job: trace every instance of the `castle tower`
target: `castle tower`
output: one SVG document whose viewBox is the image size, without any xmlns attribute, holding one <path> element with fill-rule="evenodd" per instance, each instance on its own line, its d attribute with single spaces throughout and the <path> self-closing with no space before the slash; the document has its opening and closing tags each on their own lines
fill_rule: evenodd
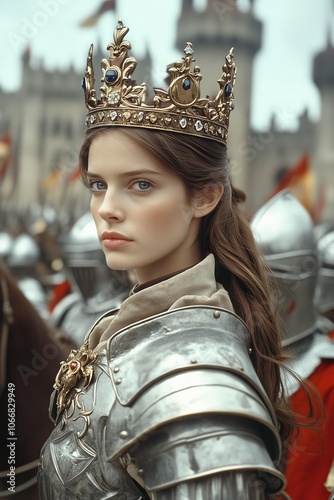
<svg viewBox="0 0 334 500">
<path fill-rule="evenodd" d="M 323 219 L 333 221 L 334 205 L 334 185 L 333 180 L 334 158 L 334 145 L 333 141 L 334 119 L 333 107 L 334 99 L 334 48 L 329 42 L 327 48 L 314 59 L 314 80 L 320 90 L 321 96 L 321 119 L 317 125 L 316 132 L 317 136 L 316 141 L 316 148 L 314 154 L 314 167 L 317 173 L 319 182 L 326 190 L 327 203 L 322 216 Z"/>
<path fill-rule="evenodd" d="M 229 145 L 229 156 L 231 160 L 231 173 L 235 185 L 245 190 L 247 195 L 247 186 L 250 175 L 250 166 L 246 156 L 243 152 L 243 146 L 249 137 L 251 90 L 253 59 L 261 44 L 261 23 L 254 18 L 252 12 L 245 13 L 238 11 L 233 2 L 221 2 L 217 0 L 209 0 L 206 9 L 202 12 L 196 12 L 193 8 L 191 0 L 183 0 L 183 10 L 179 21 L 177 33 L 177 47 L 181 52 L 189 41 L 193 42 L 194 56 L 203 76 L 201 83 L 201 95 L 215 97 L 219 89 L 217 81 L 221 76 L 222 68 L 230 48 L 234 46 L 234 58 L 237 68 L 237 76 L 234 90 L 235 102 L 235 108 L 231 114 L 230 120 Z"/>
</svg>

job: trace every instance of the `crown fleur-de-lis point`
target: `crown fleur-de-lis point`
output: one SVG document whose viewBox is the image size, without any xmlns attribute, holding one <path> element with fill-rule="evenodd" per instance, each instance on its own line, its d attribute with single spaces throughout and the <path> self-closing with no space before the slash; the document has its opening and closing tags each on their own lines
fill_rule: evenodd
<svg viewBox="0 0 334 500">
<path fill-rule="evenodd" d="M 194 50 L 191 42 L 187 42 L 182 60 L 169 65 L 167 70 L 170 76 L 170 83 L 167 90 L 154 88 L 153 103 L 146 103 L 146 84 L 137 85 L 132 76 L 137 64 L 136 58 L 127 55 L 131 47 L 130 42 L 124 39 L 129 30 L 120 19 L 113 33 L 113 41 L 107 47 L 109 58 L 102 59 L 101 64 L 102 74 L 99 100 L 93 86 L 95 80 L 92 63 L 92 46 L 90 50 L 83 85 L 88 116 L 86 120 L 87 130 L 98 127 L 113 126 L 140 127 L 165 131 L 176 132 L 216 140 L 226 145 L 229 117 L 233 107 L 233 89 L 235 81 L 236 69 L 233 59 L 233 47 L 225 58 L 222 75 L 218 81 L 219 90 L 215 100 L 208 96 L 201 98 L 200 93 L 200 82 L 202 78 L 199 66 L 191 67 L 195 61 L 193 56 Z"/>
</svg>

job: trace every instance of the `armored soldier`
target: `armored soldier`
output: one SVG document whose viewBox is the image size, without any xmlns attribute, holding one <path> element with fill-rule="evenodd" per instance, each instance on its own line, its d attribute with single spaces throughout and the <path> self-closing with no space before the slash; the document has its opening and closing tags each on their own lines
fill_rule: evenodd
<svg viewBox="0 0 334 500">
<path fill-rule="evenodd" d="M 107 264 L 113 270 L 133 270 L 137 282 L 117 312 L 106 313 L 92 328 L 81 348 L 73 351 L 57 375 L 50 410 L 56 427 L 42 449 L 38 475 L 41 499 L 167 499 L 201 500 L 226 499 L 263 500 L 284 490 L 285 480 L 277 468 L 280 459 L 281 441 L 291 434 L 295 421 L 283 400 L 281 371 L 283 364 L 278 324 L 271 306 L 268 280 L 248 223 L 240 207 L 245 195 L 231 185 L 226 145 L 236 72 L 232 49 L 226 57 L 216 99 L 200 98 L 200 67 L 192 68 L 194 50 L 188 42 L 183 60 L 168 68 L 171 79 L 168 91 L 156 89 L 153 105 L 146 104 L 146 86 L 135 84 L 132 75 L 137 63 L 128 53 L 132 45 L 124 38 L 128 30 L 120 20 L 114 32 L 114 42 L 108 45 L 109 57 L 102 60 L 101 99 L 96 96 L 91 46 L 83 86 L 88 111 L 86 136 L 80 152 L 81 177 L 91 192 L 91 211 Z"/>
<path fill-rule="evenodd" d="M 7 231 L 3 230 L 0 233 L 0 259 L 1 259 L 6 263 L 11 251 L 13 243 L 13 238 Z"/>
<path fill-rule="evenodd" d="M 307 498 L 327 499 L 331 488 L 327 481 L 334 456 L 334 439 L 332 431 L 334 422 L 334 344 L 328 335 L 333 328 L 333 324 L 321 316 L 315 295 L 319 271 L 319 257 L 313 222 L 307 211 L 287 189 L 277 195 L 260 208 L 251 221 L 251 226 L 256 240 L 277 280 L 277 287 L 273 287 L 272 300 L 277 305 L 280 315 L 282 335 L 282 343 L 287 353 L 291 353 L 295 358 L 288 364 L 303 379 L 309 380 L 317 389 L 324 403 L 328 421 L 321 430 L 321 438 L 309 429 L 301 428 L 295 443 L 290 447 L 286 461 L 287 492 L 295 500 L 301 500 Z M 301 411 L 307 417 L 309 409 L 305 394 L 296 383 L 286 378 L 286 388 L 291 398 L 290 403 L 292 408 Z"/>
<path fill-rule="evenodd" d="M 94 323 L 107 311 L 119 309 L 122 302 L 128 296 L 130 288 L 129 279 L 126 272 L 112 270 L 106 265 L 105 258 L 98 239 L 94 222 L 90 212 L 85 214 L 75 223 L 62 244 L 61 254 L 73 291 L 62 299 L 56 306 L 51 315 L 51 321 L 53 325 L 62 330 L 76 342 L 78 346 L 82 345 L 86 334 Z"/>
<path fill-rule="evenodd" d="M 320 262 L 319 277 L 317 282 L 316 299 L 320 312 L 326 317 L 332 321 L 334 321 L 334 250 L 334 231 L 330 231 L 319 239 L 318 244 L 319 258 Z"/>
<path fill-rule="evenodd" d="M 40 258 L 40 250 L 33 237 L 26 233 L 22 233 L 14 239 L 10 253 L 7 260 L 7 264 L 12 273 L 16 278 L 18 286 L 27 299 L 32 303 L 42 318 L 48 322 L 49 316 L 47 296 L 39 278 L 38 265 Z"/>
</svg>

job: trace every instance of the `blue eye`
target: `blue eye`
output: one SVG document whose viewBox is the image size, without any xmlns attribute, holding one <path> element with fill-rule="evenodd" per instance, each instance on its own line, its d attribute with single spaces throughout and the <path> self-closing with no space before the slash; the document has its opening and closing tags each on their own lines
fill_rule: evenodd
<svg viewBox="0 0 334 500">
<path fill-rule="evenodd" d="M 106 187 L 105 183 L 101 181 L 92 181 L 90 184 L 90 189 L 93 191 L 100 191 L 105 189 Z"/>
<path fill-rule="evenodd" d="M 133 186 L 139 186 L 135 189 L 138 189 L 140 191 L 145 191 L 149 190 L 152 186 L 152 184 L 148 181 L 144 181 L 138 181 L 133 184 Z"/>
</svg>

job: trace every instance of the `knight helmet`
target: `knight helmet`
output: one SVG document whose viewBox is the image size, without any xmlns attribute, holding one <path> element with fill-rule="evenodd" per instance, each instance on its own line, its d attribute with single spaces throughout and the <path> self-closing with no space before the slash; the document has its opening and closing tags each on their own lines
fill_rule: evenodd
<svg viewBox="0 0 334 500">
<path fill-rule="evenodd" d="M 334 309 L 334 231 L 331 231 L 320 238 L 318 242 L 319 258 L 320 263 L 319 276 L 316 291 L 316 300 L 321 313 L 325 313 Z"/>
<path fill-rule="evenodd" d="M 126 272 L 112 270 L 107 266 L 104 254 L 100 246 L 94 221 L 90 212 L 87 212 L 77 220 L 66 237 L 62 245 L 61 255 L 66 268 L 70 274 L 70 278 L 76 288 L 78 288 L 85 301 L 95 297 L 98 292 L 105 287 L 112 288 L 116 293 L 129 288 L 127 276 Z"/>
<path fill-rule="evenodd" d="M 283 190 L 262 206 L 256 213 L 251 222 L 251 227 L 256 241 L 276 279 L 276 284 L 272 290 L 272 297 L 274 304 L 278 309 L 280 315 L 283 346 L 291 344 L 306 337 L 314 332 L 319 314 L 315 304 L 315 293 L 319 264 L 317 250 L 317 243 L 312 220 L 308 212 L 289 190 Z"/>
</svg>

